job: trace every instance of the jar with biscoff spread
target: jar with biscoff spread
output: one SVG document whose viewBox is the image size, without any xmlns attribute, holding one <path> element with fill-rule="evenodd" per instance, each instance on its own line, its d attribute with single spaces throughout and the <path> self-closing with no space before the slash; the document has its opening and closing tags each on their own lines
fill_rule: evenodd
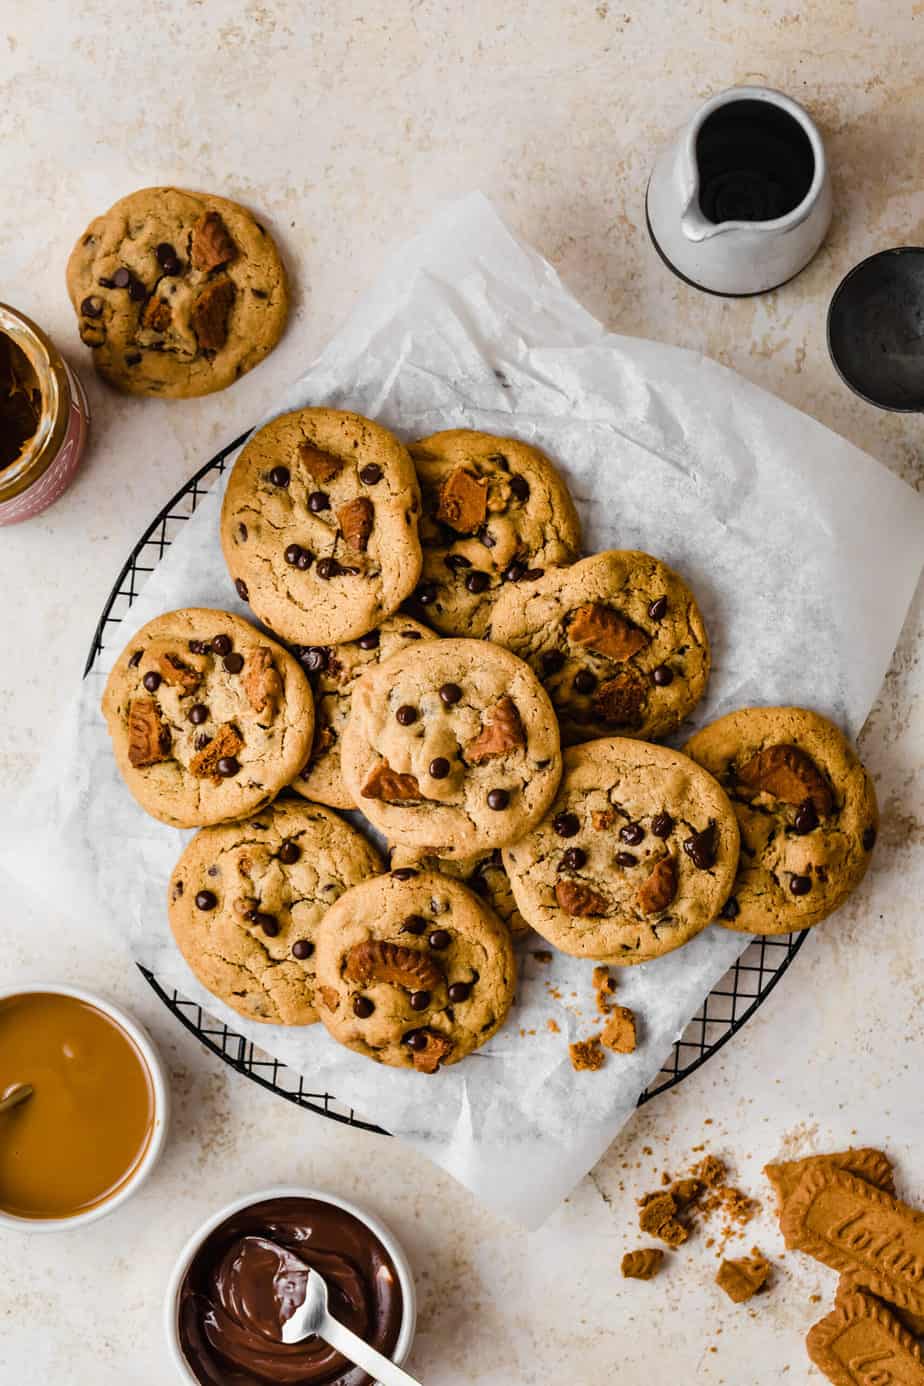
<svg viewBox="0 0 924 1386">
<path fill-rule="evenodd" d="M 0 302 L 0 525 L 16 523 L 38 515 L 62 495 L 77 471 L 84 452 L 89 423 L 88 405 L 82 386 L 47 335 L 31 319 Z"/>
</svg>

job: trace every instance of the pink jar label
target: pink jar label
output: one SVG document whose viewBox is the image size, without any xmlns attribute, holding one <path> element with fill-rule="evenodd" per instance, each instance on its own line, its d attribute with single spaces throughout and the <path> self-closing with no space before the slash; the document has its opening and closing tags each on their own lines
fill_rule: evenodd
<svg viewBox="0 0 924 1386">
<path fill-rule="evenodd" d="M 46 509 L 63 494 L 76 473 L 83 458 L 89 425 L 89 408 L 83 388 L 77 376 L 65 365 L 71 396 L 70 417 L 66 433 L 58 453 L 43 474 L 27 489 L 7 502 L 0 503 L 0 525 L 14 524 L 33 517 Z"/>
</svg>

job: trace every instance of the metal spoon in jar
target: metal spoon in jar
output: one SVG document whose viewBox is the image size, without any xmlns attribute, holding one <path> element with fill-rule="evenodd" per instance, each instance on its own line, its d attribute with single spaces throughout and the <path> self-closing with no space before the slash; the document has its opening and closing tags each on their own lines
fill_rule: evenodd
<svg viewBox="0 0 924 1386">
<path fill-rule="evenodd" d="M 30 1084 L 22 1083 L 17 1083 L 8 1088 L 0 1099 L 0 1114 L 13 1109 L 30 1098 L 33 1094 L 34 1089 Z"/>
</svg>

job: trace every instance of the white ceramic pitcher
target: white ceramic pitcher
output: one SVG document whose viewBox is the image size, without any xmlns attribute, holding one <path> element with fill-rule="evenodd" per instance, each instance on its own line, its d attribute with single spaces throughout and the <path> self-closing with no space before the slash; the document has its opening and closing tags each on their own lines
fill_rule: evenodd
<svg viewBox="0 0 924 1386">
<path fill-rule="evenodd" d="M 825 151 L 818 129 L 802 106 L 780 92 L 760 86 L 741 86 L 724 91 L 707 101 L 657 160 L 646 192 L 648 228 L 655 247 L 669 268 L 694 286 L 721 295 L 748 295 L 767 291 L 789 280 L 808 264 L 824 240 L 831 218 L 831 186 Z"/>
</svg>

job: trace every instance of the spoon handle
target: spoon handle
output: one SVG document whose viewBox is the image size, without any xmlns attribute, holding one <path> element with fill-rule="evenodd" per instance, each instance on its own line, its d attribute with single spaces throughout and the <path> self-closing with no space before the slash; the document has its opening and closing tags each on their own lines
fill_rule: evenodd
<svg viewBox="0 0 924 1386">
<path fill-rule="evenodd" d="M 28 1084 L 16 1084 L 0 1098 L 0 1113 L 11 1110 L 32 1096 L 33 1090 L 32 1086 Z"/>
<path fill-rule="evenodd" d="M 334 1318 L 327 1311 L 316 1331 L 318 1336 L 370 1375 L 382 1386 L 422 1386 L 419 1382 Z"/>
</svg>

